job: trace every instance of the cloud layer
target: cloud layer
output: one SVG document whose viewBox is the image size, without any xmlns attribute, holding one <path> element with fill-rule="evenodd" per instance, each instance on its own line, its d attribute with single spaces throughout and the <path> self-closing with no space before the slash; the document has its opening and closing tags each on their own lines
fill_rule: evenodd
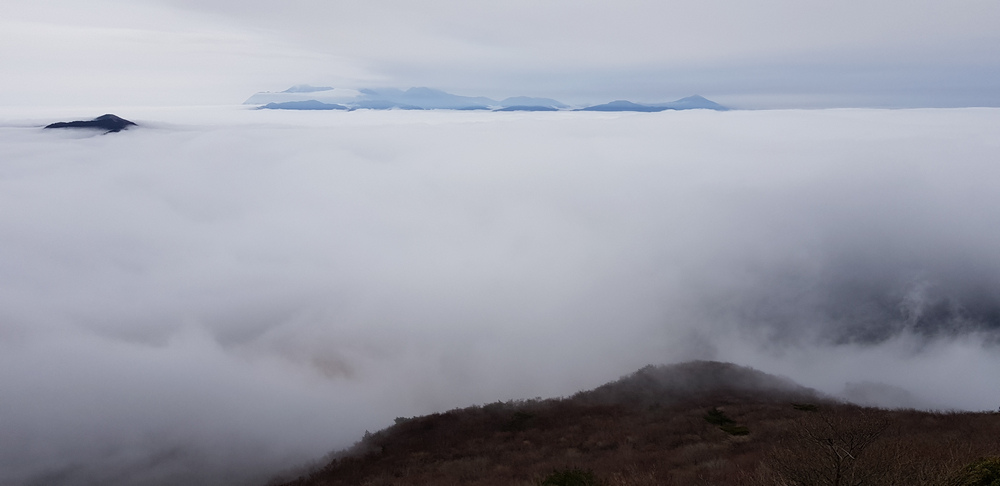
<svg viewBox="0 0 1000 486">
<path fill-rule="evenodd" d="M 217 484 L 253 480 L 351 443 L 365 431 L 385 427 L 394 418 L 500 399 L 566 394 L 601 384 L 646 364 L 706 358 L 749 364 L 833 393 L 906 389 L 920 404 L 991 410 L 998 400 L 997 328 L 1000 324 L 1000 235 L 996 130 L 1000 111 L 974 110 L 703 112 L 644 114 L 547 113 L 170 111 L 120 112 L 144 127 L 112 135 L 45 131 L 8 117 L 0 136 L 0 335 L 0 420 L 6 427 L 0 442 L 0 482 L 20 484 Z"/>
</svg>

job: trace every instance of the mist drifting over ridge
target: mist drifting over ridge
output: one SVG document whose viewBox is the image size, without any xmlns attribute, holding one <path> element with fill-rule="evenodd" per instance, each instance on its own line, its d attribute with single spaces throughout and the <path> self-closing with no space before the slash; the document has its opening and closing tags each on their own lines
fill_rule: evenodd
<svg viewBox="0 0 1000 486">
<path fill-rule="evenodd" d="M 702 358 L 750 365 L 835 394 L 851 382 L 867 381 L 902 387 L 933 406 L 992 410 L 999 402 L 997 328 L 1000 324 L 1000 224 L 998 110 L 853 110 L 628 114 L 566 113 L 327 113 L 219 112 L 198 123 L 177 112 L 119 113 L 144 127 L 108 137 L 50 133 L 11 122 L 0 128 L 0 234 L 6 250 L 0 254 L 0 421 L 11 426 L 0 442 L 1 483 L 214 484 L 251 479 L 348 444 L 393 418 L 506 398 L 573 393 L 649 364 Z"/>
</svg>

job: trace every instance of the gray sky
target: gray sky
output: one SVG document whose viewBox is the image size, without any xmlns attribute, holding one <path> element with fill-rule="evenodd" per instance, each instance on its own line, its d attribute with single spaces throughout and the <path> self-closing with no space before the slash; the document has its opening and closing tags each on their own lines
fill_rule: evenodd
<svg viewBox="0 0 1000 486">
<path fill-rule="evenodd" d="M 500 98 L 513 95 L 551 96 L 571 102 L 607 101 L 616 98 L 658 102 L 697 93 L 737 106 L 998 106 L 1000 97 L 1000 3 L 988 0 L 882 0 L 829 2 L 789 0 L 746 2 L 715 0 L 593 2 L 560 0 L 547 1 L 473 2 L 455 0 L 335 2 L 292 0 L 283 2 L 218 0 L 98 0 L 84 3 L 65 0 L 6 1 L 0 25 L 0 104 L 237 104 L 257 90 L 280 90 L 298 82 L 342 86 L 431 86 L 466 94 Z"/>
</svg>

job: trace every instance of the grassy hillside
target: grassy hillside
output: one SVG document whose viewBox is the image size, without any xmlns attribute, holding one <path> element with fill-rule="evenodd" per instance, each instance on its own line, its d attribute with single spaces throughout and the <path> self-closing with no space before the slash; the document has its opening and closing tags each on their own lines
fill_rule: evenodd
<svg viewBox="0 0 1000 486">
<path fill-rule="evenodd" d="M 534 485 L 553 486 L 746 485 L 1000 485 L 1000 460 L 992 459 L 1000 455 L 1000 413 L 934 413 L 909 410 L 889 411 L 839 403 L 787 380 L 736 365 L 714 362 L 694 362 L 677 365 L 645 368 L 610 384 L 563 399 L 509 401 L 454 410 L 422 417 L 398 418 L 394 426 L 366 436 L 350 450 L 333 454 L 324 466 L 284 484 L 288 486 L 351 485 Z"/>
</svg>

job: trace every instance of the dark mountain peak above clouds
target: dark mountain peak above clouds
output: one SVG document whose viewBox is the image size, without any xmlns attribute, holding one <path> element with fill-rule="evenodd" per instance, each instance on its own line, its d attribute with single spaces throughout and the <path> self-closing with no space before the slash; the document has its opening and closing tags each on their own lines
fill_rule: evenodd
<svg viewBox="0 0 1000 486">
<path fill-rule="evenodd" d="M 106 133 L 118 132 L 127 129 L 132 126 L 138 126 L 135 123 L 112 114 L 105 114 L 94 119 L 86 121 L 56 122 L 43 127 L 47 129 L 64 128 L 80 128 L 106 130 Z"/>
</svg>

